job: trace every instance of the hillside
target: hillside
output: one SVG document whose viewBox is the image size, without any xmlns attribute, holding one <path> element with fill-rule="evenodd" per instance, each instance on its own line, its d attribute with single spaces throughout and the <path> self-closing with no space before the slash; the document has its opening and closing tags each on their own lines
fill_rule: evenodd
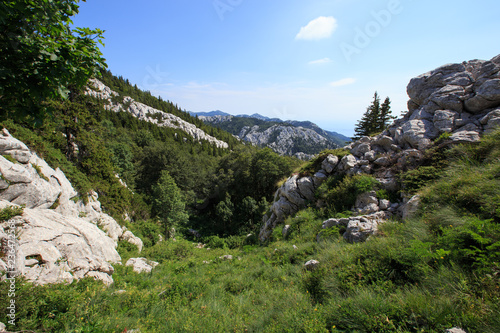
<svg viewBox="0 0 500 333">
<path fill-rule="evenodd" d="M 23 251 L 21 272 L 29 281 L 16 279 L 17 329 L 49 331 L 126 331 L 137 329 L 143 332 L 187 331 L 322 332 L 442 332 L 455 326 L 469 331 L 497 332 L 500 328 L 499 262 L 500 258 L 499 197 L 500 98 L 495 89 L 500 69 L 498 57 L 490 61 L 474 61 L 442 67 L 413 79 L 408 86 L 410 111 L 377 137 L 365 137 L 342 149 L 328 150 L 298 168 L 294 161 L 271 152 L 234 143 L 232 152 L 219 145 L 216 136 L 202 138 L 184 130 L 180 121 L 160 113 L 172 126 L 161 126 L 147 113 L 132 114 L 134 102 L 124 104 L 124 91 L 135 89 L 125 84 L 111 104 L 79 92 L 70 102 L 53 104 L 57 116 L 38 129 L 8 121 L 1 124 L 28 145 L 15 140 L 4 129 L 0 169 L 2 177 L 1 207 L 24 203 L 31 207 L 1 209 L 3 238 L 10 229 L 8 219 L 16 219 Z M 90 251 L 85 278 L 70 246 L 77 234 L 87 240 L 79 251 Z M 30 230 L 51 226 L 64 232 L 47 242 L 45 233 L 32 234 Z M 47 194 L 45 202 L 30 203 L 40 190 Z M 46 283 L 74 279 L 74 283 L 42 286 Z M 0 308 L 0 321 L 8 322 L 6 308 Z M 0 284 L 2 299 L 8 294 L 8 284 Z M 112 214 L 121 225 L 112 223 L 103 210 Z M 40 285 L 30 284 L 38 276 L 46 277 Z M 48 256 L 55 247 L 63 257 Z M 74 190 L 57 167 L 74 183 Z M 111 284 L 106 289 L 95 277 Z M 95 227 L 94 223 L 107 230 L 107 234 Z M 283 184 L 272 197 L 277 183 Z M 221 139 L 226 134 L 213 131 Z M 128 263 L 124 266 L 105 261 Z M 26 194 L 16 195 L 21 187 Z"/>
<path fill-rule="evenodd" d="M 232 134 L 245 141 L 261 147 L 268 147 L 281 155 L 296 156 L 303 159 L 308 159 L 323 150 L 344 146 L 349 139 L 335 132 L 328 132 L 322 129 L 312 122 L 288 121 L 283 121 L 277 118 L 270 118 L 262 116 L 258 114 L 233 116 L 219 111 L 204 113 L 197 113 L 191 112 L 192 115 L 197 115 L 199 119 L 208 124 L 215 126 Z"/>
</svg>

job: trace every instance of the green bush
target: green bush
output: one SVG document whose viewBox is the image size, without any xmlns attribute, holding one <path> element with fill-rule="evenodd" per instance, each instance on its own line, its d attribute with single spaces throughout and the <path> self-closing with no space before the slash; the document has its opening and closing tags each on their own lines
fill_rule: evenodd
<svg viewBox="0 0 500 333">
<path fill-rule="evenodd" d="M 334 149 L 325 150 L 320 153 L 315 157 L 306 163 L 300 168 L 299 173 L 300 176 L 310 176 L 320 170 L 322 163 L 329 154 L 336 156 L 340 159 L 350 154 L 349 150 L 342 148 L 338 148 Z"/>
<path fill-rule="evenodd" d="M 13 217 L 23 214 L 24 206 L 8 206 L 0 210 L 0 222 L 7 221 Z"/>
<path fill-rule="evenodd" d="M 325 206 L 323 215 L 326 217 L 337 217 L 341 213 L 351 210 L 355 203 L 357 196 L 360 194 L 378 189 L 380 184 L 374 177 L 370 175 L 363 174 L 361 175 L 348 176 L 346 175 L 333 177 L 329 177 L 317 190 L 316 195 L 319 200 L 323 201 Z"/>
</svg>

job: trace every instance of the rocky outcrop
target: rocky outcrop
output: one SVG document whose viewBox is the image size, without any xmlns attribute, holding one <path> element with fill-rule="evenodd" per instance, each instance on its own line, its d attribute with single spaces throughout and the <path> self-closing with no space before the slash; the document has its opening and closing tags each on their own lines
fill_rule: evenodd
<svg viewBox="0 0 500 333">
<path fill-rule="evenodd" d="M 160 263 L 153 261 L 152 261 L 145 258 L 130 258 L 125 265 L 133 267 L 133 270 L 137 273 L 141 273 L 145 272 L 146 273 L 150 273 L 154 267 L 155 268 Z"/>
<path fill-rule="evenodd" d="M 121 259 L 116 251 L 117 241 L 123 239 L 142 249 L 142 241 L 117 223 L 113 218 L 103 212 L 95 192 L 90 193 L 87 204 L 78 198 L 78 194 L 60 169 L 53 169 L 42 159 L 28 149 L 22 142 L 11 136 L 7 130 L 3 129 L 0 135 L 0 203 L 0 209 L 10 206 L 25 205 L 24 214 L 13 219 L 18 237 L 17 242 L 16 272 L 23 275 L 30 281 L 40 284 L 70 281 L 88 276 L 96 278 L 108 283 L 112 282 L 113 268 L 110 263 L 119 263 Z M 5 243 L 7 239 L 7 232 L 13 225 L 3 220 L 0 224 L 0 240 Z M 0 263 L 0 270 L 5 270 L 5 263 Z"/>
<path fill-rule="evenodd" d="M 345 147 L 351 153 L 338 161 L 338 157 L 331 155 L 324 160 L 314 177 L 300 178 L 294 175 L 277 191 L 274 202 L 269 213 L 265 218 L 259 237 L 263 241 L 267 240 L 275 226 L 283 222 L 285 218 L 305 206 L 306 196 L 297 185 L 303 181 L 314 184 L 308 190 L 313 191 L 330 176 L 362 174 L 374 175 L 384 189 L 391 191 L 398 190 L 400 185 L 396 177 L 398 173 L 418 166 L 424 158 L 424 151 L 432 145 L 436 139 L 445 133 L 449 144 L 465 142 L 478 142 L 483 134 L 491 132 L 500 125 L 500 55 L 489 61 L 475 60 L 458 64 L 446 65 L 412 79 L 406 89 L 410 98 L 408 105 L 409 110 L 403 118 L 396 120 L 385 132 L 373 137 L 365 137 Z M 377 199 L 374 193 L 363 193 L 358 199 L 353 211 L 358 215 L 371 216 L 379 211 L 383 213 L 395 213 L 399 216 L 407 218 L 414 214 L 418 206 L 418 198 L 414 198 L 407 203 L 403 199 L 398 203 L 383 202 Z M 376 230 L 371 226 L 359 224 L 367 221 L 360 221 L 352 224 L 352 230 L 361 229 Z M 346 237 L 352 242 L 365 237 L 355 235 Z M 344 221 L 347 227 L 350 222 Z M 307 197 L 312 197 L 309 191 Z"/>
<path fill-rule="evenodd" d="M 351 243 L 363 242 L 370 236 L 378 233 L 378 225 L 383 223 L 393 215 L 387 211 L 380 211 L 372 214 L 347 218 L 335 219 L 330 219 L 323 222 L 322 227 L 324 230 L 333 227 L 338 227 L 345 230 L 342 237 L 347 241 Z M 321 231 L 317 237 L 318 242 L 321 238 Z"/>
<path fill-rule="evenodd" d="M 311 159 L 315 154 L 325 149 L 338 147 L 329 134 L 313 123 L 305 122 L 303 123 L 290 121 L 284 122 L 278 119 L 265 121 L 260 118 L 233 116 L 231 115 L 216 115 L 212 116 L 199 116 L 200 120 L 228 131 L 238 138 L 245 141 L 250 142 L 254 145 L 264 147 L 268 147 L 280 155 L 293 156 L 305 160 Z M 309 126 L 309 128 L 300 125 L 302 124 Z"/>
<path fill-rule="evenodd" d="M 199 142 L 206 141 L 214 145 L 218 148 L 228 148 L 228 144 L 209 135 L 205 132 L 194 125 L 172 114 L 164 112 L 146 105 L 138 102 L 128 96 L 124 97 L 121 103 L 116 101 L 119 94 L 112 90 L 97 79 L 91 79 L 91 86 L 87 89 L 86 93 L 91 96 L 107 101 L 106 109 L 116 112 L 124 111 L 131 114 L 138 119 L 150 122 L 162 127 L 168 127 L 182 130 L 188 135 Z"/>
<path fill-rule="evenodd" d="M 275 125 L 264 130 L 263 131 L 258 125 L 251 127 L 244 127 L 238 135 L 238 137 L 255 145 L 269 147 L 278 154 L 291 156 L 295 154 L 299 148 L 299 144 L 304 145 L 307 151 L 298 151 L 301 153 L 305 154 L 305 157 L 312 157 L 312 156 L 307 148 L 307 146 L 315 147 L 320 146 L 324 149 L 338 147 L 326 138 L 314 131 L 310 129 L 288 125 Z"/>
<path fill-rule="evenodd" d="M 113 263 L 119 263 L 121 259 L 115 248 L 117 244 L 94 224 L 75 218 L 62 215 L 50 209 L 31 208 L 25 208 L 23 214 L 12 219 L 15 225 L 17 237 L 16 252 L 16 275 L 22 275 L 27 279 L 38 284 L 69 282 L 89 276 L 101 280 L 107 284 L 112 283 Z M 0 237 L 5 244 L 5 232 L 10 229 L 10 223 L 2 222 L 0 228 Z M 13 204 L 4 200 L 0 202 L 0 210 Z"/>
</svg>

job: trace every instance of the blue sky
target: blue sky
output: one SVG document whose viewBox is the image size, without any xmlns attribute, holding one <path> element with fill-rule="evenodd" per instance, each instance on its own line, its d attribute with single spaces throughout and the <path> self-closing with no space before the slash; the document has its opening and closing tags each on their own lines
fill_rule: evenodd
<svg viewBox="0 0 500 333">
<path fill-rule="evenodd" d="M 146 0 L 89 0 L 80 3 L 80 12 L 73 20 L 76 26 L 105 29 L 105 45 L 102 49 L 110 70 L 116 75 L 121 75 L 140 87 L 175 103 L 189 111 L 205 111 L 220 110 L 233 114 L 259 113 L 270 117 L 313 121 L 325 129 L 351 136 L 355 125 L 371 102 L 375 91 L 391 98 L 393 114 L 398 115 L 407 107 L 406 87 L 410 79 L 444 64 L 476 59 L 490 59 L 500 53 L 500 3 L 496 0 L 466 1 L 392 0 Z"/>
</svg>

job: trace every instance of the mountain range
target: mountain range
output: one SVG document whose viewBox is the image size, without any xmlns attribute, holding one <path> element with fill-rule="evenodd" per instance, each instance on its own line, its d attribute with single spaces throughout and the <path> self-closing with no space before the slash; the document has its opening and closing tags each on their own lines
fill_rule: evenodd
<svg viewBox="0 0 500 333">
<path fill-rule="evenodd" d="M 351 139 L 338 133 L 324 130 L 317 125 L 309 121 L 282 120 L 278 118 L 271 118 L 255 113 L 251 115 L 232 115 L 219 110 L 207 112 L 189 112 L 192 116 L 196 116 L 205 123 L 212 125 L 228 132 L 234 135 L 240 139 L 262 147 L 269 147 L 279 154 L 297 157 L 307 159 L 325 149 L 341 147 L 345 145 Z"/>
</svg>

